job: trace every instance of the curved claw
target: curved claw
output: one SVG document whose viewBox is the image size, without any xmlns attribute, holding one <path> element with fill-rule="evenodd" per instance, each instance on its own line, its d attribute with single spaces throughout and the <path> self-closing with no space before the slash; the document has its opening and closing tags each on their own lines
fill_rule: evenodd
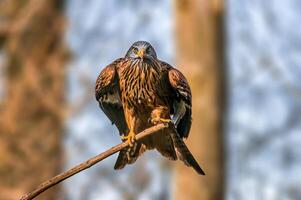
<svg viewBox="0 0 301 200">
<path fill-rule="evenodd" d="M 127 136 L 121 136 L 121 139 L 124 140 L 122 141 L 127 140 L 127 142 L 128 142 L 130 147 L 132 147 L 134 142 L 135 142 L 135 136 L 134 132 L 130 131 Z"/>
</svg>

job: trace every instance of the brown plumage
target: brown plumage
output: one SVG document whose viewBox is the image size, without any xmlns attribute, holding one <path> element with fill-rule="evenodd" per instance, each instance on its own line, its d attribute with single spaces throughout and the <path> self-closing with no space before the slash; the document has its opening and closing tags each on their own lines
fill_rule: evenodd
<svg viewBox="0 0 301 200">
<path fill-rule="evenodd" d="M 186 79 L 182 73 L 168 64 L 157 59 L 156 53 L 154 49 L 148 42 L 138 41 L 133 44 L 128 51 L 125 57 L 118 59 L 103 69 L 96 82 L 95 94 L 101 108 L 107 116 L 118 129 L 121 135 L 124 135 L 123 140 L 127 139 L 131 146 L 120 152 L 115 165 L 114 169 L 121 169 L 127 164 L 133 163 L 146 149 L 156 149 L 164 156 L 172 160 L 181 159 L 187 166 L 191 166 L 200 174 L 205 174 L 192 155 L 183 141 L 183 139 L 188 137 L 191 124 L 191 93 L 190 88 Z M 176 128 L 171 127 L 146 138 L 138 142 L 134 142 L 134 135 L 157 123 L 170 121 L 171 117 Z"/>
</svg>

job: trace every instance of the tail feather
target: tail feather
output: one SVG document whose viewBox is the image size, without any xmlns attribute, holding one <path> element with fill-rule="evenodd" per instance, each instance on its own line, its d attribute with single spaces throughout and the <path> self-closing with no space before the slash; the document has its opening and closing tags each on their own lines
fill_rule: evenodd
<svg viewBox="0 0 301 200">
<path fill-rule="evenodd" d="M 202 169 L 199 165 L 190 151 L 182 139 L 176 131 L 177 130 L 173 127 L 169 127 L 174 130 L 169 132 L 171 132 L 171 136 L 179 159 L 183 161 L 187 166 L 193 167 L 196 172 L 202 175 L 205 175 L 204 171 Z"/>
<path fill-rule="evenodd" d="M 128 163 L 127 154 L 127 149 L 124 149 L 120 151 L 118 157 L 114 166 L 114 168 L 115 170 L 124 168 L 127 163 Z"/>
<path fill-rule="evenodd" d="M 177 156 L 176 152 L 174 148 L 173 142 L 171 136 L 171 134 L 167 131 L 171 131 L 167 129 L 166 130 L 160 131 L 152 136 L 153 141 L 156 141 L 154 147 L 160 152 L 162 156 L 166 157 L 171 160 L 177 160 Z"/>
<path fill-rule="evenodd" d="M 125 165 L 134 163 L 141 154 L 147 149 L 152 149 L 155 147 L 162 155 L 167 157 L 173 160 L 177 160 L 177 156 L 186 165 L 193 168 L 198 174 L 205 175 L 205 174 L 184 142 L 173 125 L 169 125 L 168 135 L 166 131 L 165 134 L 154 137 L 152 139 L 156 139 L 156 145 L 152 144 L 152 142 L 151 138 L 146 138 L 145 140 L 134 143 L 134 146 L 126 148 L 120 151 L 114 167 L 115 170 L 124 168 Z"/>
<path fill-rule="evenodd" d="M 140 142 L 135 142 L 133 146 L 132 147 L 128 147 L 120 151 L 114 167 L 115 170 L 124 168 L 126 164 L 130 164 L 134 163 L 137 159 L 145 150 L 145 146 Z"/>
</svg>

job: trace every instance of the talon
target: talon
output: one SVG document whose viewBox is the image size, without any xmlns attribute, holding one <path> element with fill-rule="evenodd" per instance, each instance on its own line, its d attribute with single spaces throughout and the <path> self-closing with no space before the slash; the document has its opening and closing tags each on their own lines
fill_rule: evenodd
<svg viewBox="0 0 301 200">
<path fill-rule="evenodd" d="M 171 121 L 171 119 L 168 119 L 160 118 L 160 121 L 166 123 L 172 122 Z"/>
<path fill-rule="evenodd" d="M 151 122 L 154 124 L 156 124 L 160 122 L 165 123 L 170 123 L 171 121 L 171 119 L 167 119 L 161 118 L 157 119 L 159 118 L 153 118 L 155 119 L 151 119 Z"/>
<path fill-rule="evenodd" d="M 132 147 L 134 142 L 135 142 L 135 133 L 130 131 L 127 136 L 121 136 L 121 139 L 124 140 L 122 141 L 127 140 L 127 142 L 128 142 L 130 147 Z"/>
</svg>

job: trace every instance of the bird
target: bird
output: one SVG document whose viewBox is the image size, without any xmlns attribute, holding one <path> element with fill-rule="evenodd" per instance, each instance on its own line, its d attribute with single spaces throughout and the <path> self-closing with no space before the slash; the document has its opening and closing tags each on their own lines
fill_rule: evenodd
<svg viewBox="0 0 301 200">
<path fill-rule="evenodd" d="M 110 120 L 117 127 L 122 141 L 129 143 L 128 147 L 120 151 L 114 166 L 115 170 L 122 169 L 128 164 L 133 164 L 141 154 L 147 150 L 156 149 L 163 156 L 173 160 L 181 159 L 185 165 L 193 168 L 199 175 L 205 175 L 203 170 L 187 147 L 183 140 L 188 138 L 192 122 L 192 109 L 191 90 L 187 80 L 181 72 L 166 62 L 162 61 L 157 58 L 157 54 L 153 46 L 148 41 L 138 41 L 133 43 L 124 56 L 115 60 L 101 71 L 96 81 L 95 88 L 95 96 L 101 109 Z M 175 128 L 166 128 L 138 141 L 135 140 L 135 135 L 144 130 L 159 123 L 172 123 Z"/>
</svg>

